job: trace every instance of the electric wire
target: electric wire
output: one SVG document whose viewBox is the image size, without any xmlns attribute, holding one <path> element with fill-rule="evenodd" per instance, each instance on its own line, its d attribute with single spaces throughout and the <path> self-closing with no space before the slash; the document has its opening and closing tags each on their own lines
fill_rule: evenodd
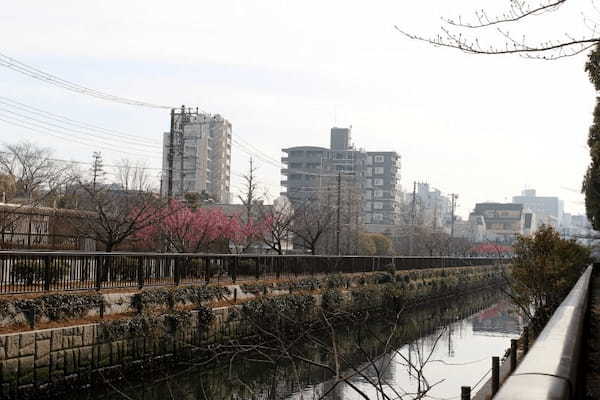
<svg viewBox="0 0 600 400">
<path fill-rule="evenodd" d="M 2 96 L 0 96 L 0 104 L 18 109 L 25 112 L 37 115 L 41 114 L 46 118 L 73 126 L 91 130 L 103 134 L 120 139 L 127 139 L 134 140 L 137 142 L 145 142 L 148 144 L 160 145 L 160 142 L 139 136 L 130 134 L 112 129 L 104 128 L 99 126 L 76 120 L 60 115 L 49 112 Z"/>
<path fill-rule="evenodd" d="M 57 129 L 72 137 L 73 133 L 77 135 L 82 135 L 87 138 L 85 139 L 92 138 L 106 145 L 113 146 L 113 139 L 102 137 L 95 133 L 89 132 L 79 129 L 66 127 L 57 123 L 45 121 L 41 119 L 33 117 L 29 115 L 25 115 L 15 111 L 0 107 L 0 113 L 3 113 L 5 117 L 25 122 L 44 129 Z M 132 150 L 144 152 L 148 150 L 138 147 L 138 146 L 151 148 L 156 150 L 161 146 L 133 142 L 132 140 L 121 139 L 122 143 L 134 148 Z M 18 117 L 24 118 L 25 119 L 16 118 Z"/>
<path fill-rule="evenodd" d="M 68 142 L 73 142 L 95 149 L 103 149 L 113 151 L 132 156 L 148 158 L 148 154 L 134 153 L 108 145 L 98 145 L 90 143 L 74 137 L 66 137 L 64 132 L 57 131 L 44 127 L 37 127 L 33 124 L 28 124 L 26 121 L 15 118 L 10 119 L 2 115 L 0 119 L 4 123 L 15 126 L 35 132 L 42 135 L 48 135 L 62 140 Z"/>
<path fill-rule="evenodd" d="M 17 60 L 0 52 L 0 66 L 4 67 L 45 83 L 51 85 L 76 93 L 93 97 L 107 101 L 124 104 L 159 109 L 170 109 L 174 107 L 156 104 L 114 95 L 98 90 L 87 87 L 59 77 Z"/>
</svg>

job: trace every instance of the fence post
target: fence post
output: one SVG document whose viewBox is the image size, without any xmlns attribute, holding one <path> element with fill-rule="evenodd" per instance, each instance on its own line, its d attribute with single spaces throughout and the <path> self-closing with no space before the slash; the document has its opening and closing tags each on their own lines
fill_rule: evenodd
<svg viewBox="0 0 600 400">
<path fill-rule="evenodd" d="M 35 309 L 36 308 L 32 307 L 30 309 L 30 327 L 33 331 L 35 328 L 35 322 L 36 316 Z"/>
<path fill-rule="evenodd" d="M 51 276 L 50 271 L 51 265 L 50 260 L 50 256 L 46 255 L 45 257 L 44 255 L 44 291 L 49 291 L 50 289 L 50 284 Z"/>
<path fill-rule="evenodd" d="M 140 256 L 138 260 L 137 272 L 138 280 L 138 288 L 141 290 L 143 288 L 145 279 L 144 275 L 144 271 L 143 264 L 144 260 L 143 256 Z"/>
<path fill-rule="evenodd" d="M 237 302 L 238 289 L 236 288 L 234 288 L 233 297 L 233 301 L 235 305 Z"/>
<path fill-rule="evenodd" d="M 181 262 L 180 261 L 180 257 L 175 257 L 174 262 L 174 284 L 175 286 L 179 286 L 180 282 L 180 267 Z"/>
<path fill-rule="evenodd" d="M 497 393 L 499 389 L 500 373 L 500 366 L 499 357 L 495 356 L 493 357 L 492 358 L 492 380 L 491 384 L 492 388 L 492 396 L 493 396 Z"/>
<path fill-rule="evenodd" d="M 471 387 L 469 386 L 462 386 L 461 389 L 461 400 L 471 400 Z"/>
<path fill-rule="evenodd" d="M 239 257 L 235 256 L 233 256 L 234 258 L 232 276 L 232 283 L 235 284 L 237 279 L 237 272 L 239 260 Z"/>
<path fill-rule="evenodd" d="M 210 257 L 208 257 L 204 259 L 204 267 L 205 265 L 204 271 L 204 275 L 205 283 L 208 284 L 210 280 L 209 273 L 209 265 L 211 261 Z"/>
<path fill-rule="evenodd" d="M 510 358 L 510 372 L 512 373 L 516 369 L 517 359 L 517 340 L 515 339 L 511 339 Z"/>
<path fill-rule="evenodd" d="M 95 257 L 96 271 L 96 290 L 100 291 L 101 287 L 101 283 L 102 267 L 101 258 L 98 256 Z"/>
</svg>

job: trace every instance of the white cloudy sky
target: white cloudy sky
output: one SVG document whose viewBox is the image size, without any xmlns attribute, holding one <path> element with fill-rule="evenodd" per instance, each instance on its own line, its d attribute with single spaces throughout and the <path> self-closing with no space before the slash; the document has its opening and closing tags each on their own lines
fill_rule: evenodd
<svg viewBox="0 0 600 400">
<path fill-rule="evenodd" d="M 526 186 L 537 188 L 539 195 L 558 195 L 565 200 L 567 212 L 583 212 L 583 198 L 578 192 L 588 160 L 585 142 L 596 95 L 584 71 L 585 55 L 550 62 L 511 57 L 471 56 L 407 40 L 394 30 L 395 23 L 412 32 L 436 32 L 441 16 L 467 15 L 480 2 L 432 0 L 410 1 L 251 1 L 247 0 L 193 1 L 32 1 L 4 2 L 0 10 L 0 52 L 59 76 L 110 93 L 167 105 L 188 105 L 225 116 L 233 123 L 234 136 L 250 143 L 277 161 L 281 156 L 280 148 L 303 144 L 327 146 L 330 127 L 352 125 L 354 144 L 368 149 L 397 150 L 403 157 L 402 184 L 408 190 L 413 180 L 426 181 L 445 192 L 459 192 L 459 213 L 465 216 L 477 201 L 506 201 Z M 48 111 L 158 141 L 169 124 L 168 111 L 116 104 L 70 93 L 0 67 L 0 95 Z M 109 148 L 99 146 L 92 138 L 73 136 L 73 140 L 61 140 L 0 122 L 0 140 L 9 143 L 24 137 L 54 147 L 57 157 L 86 162 L 94 149 L 100 149 L 108 163 L 117 163 L 120 158 L 145 158 L 152 167 L 160 167 L 160 148 L 140 148 L 134 144 L 117 141 Z M 567 15 L 545 17 L 531 29 L 530 36 L 558 35 L 557 25 L 578 34 L 583 26 L 577 9 L 567 9 Z M 259 161 L 259 176 L 272 195 L 278 195 L 279 167 Z M 234 188 L 240 184 L 237 176 L 245 171 L 249 155 L 235 147 L 233 161 Z"/>
</svg>

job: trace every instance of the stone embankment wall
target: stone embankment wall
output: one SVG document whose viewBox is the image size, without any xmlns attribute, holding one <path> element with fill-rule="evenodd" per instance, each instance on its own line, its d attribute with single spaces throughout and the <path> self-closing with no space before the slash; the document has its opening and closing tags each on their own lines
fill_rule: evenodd
<svg viewBox="0 0 600 400">
<path fill-rule="evenodd" d="M 72 379 L 89 377 L 95 371 L 111 367 L 125 367 L 175 354 L 185 358 L 196 350 L 202 350 L 208 343 L 251 334 L 229 317 L 235 306 L 213 309 L 214 318 L 209 325 L 202 321 L 202 311 L 191 311 L 191 317 L 184 326 L 166 323 L 156 327 L 151 334 L 130 335 L 119 329 L 111 330 L 111 321 L 75 326 L 63 327 L 0 335 L 0 398 L 10 398 L 18 391 L 43 389 Z M 113 313 L 132 310 L 131 294 L 114 294 L 108 303 L 108 307 Z M 488 288 L 496 284 L 492 274 L 486 278 L 475 282 L 471 285 L 464 286 L 464 289 L 474 291 Z M 456 289 L 448 291 L 444 290 L 437 292 L 440 297 L 456 297 L 461 290 Z M 322 298 L 318 293 L 313 293 L 317 305 Z M 344 296 L 351 300 L 353 296 L 347 291 Z"/>
<path fill-rule="evenodd" d="M 155 335 L 123 338 L 112 338 L 106 334 L 106 327 L 101 323 L 49 329 L 19 333 L 0 335 L 0 377 L 1 387 L 0 398 L 9 398 L 12 392 L 35 386 L 39 387 L 77 377 L 98 369 L 120 365 L 125 365 L 162 356 L 175 354 L 180 351 L 194 351 L 194 344 L 210 335 L 205 328 L 198 328 L 197 318 L 192 317 L 190 324 L 186 329 L 165 329 Z M 215 322 L 220 323 L 227 317 L 227 309 L 215 310 Z"/>
</svg>

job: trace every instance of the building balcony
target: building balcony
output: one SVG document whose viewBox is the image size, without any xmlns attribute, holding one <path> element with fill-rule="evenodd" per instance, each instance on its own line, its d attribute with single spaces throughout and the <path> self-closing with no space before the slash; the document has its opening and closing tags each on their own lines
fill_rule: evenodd
<svg viewBox="0 0 600 400">
<path fill-rule="evenodd" d="M 287 186 L 288 182 L 287 180 L 281 180 L 280 182 L 281 186 Z"/>
<path fill-rule="evenodd" d="M 282 157 L 281 160 L 282 163 L 287 164 L 289 159 L 288 157 Z"/>
</svg>

